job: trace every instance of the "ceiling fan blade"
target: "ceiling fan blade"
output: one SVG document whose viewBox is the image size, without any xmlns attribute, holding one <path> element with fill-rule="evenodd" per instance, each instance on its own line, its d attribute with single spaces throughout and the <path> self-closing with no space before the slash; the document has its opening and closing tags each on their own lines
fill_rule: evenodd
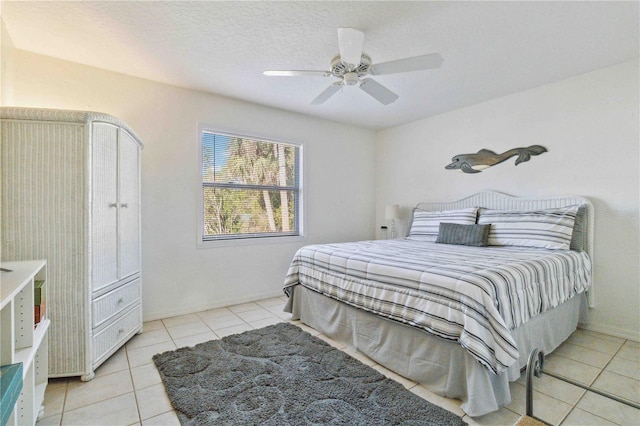
<svg viewBox="0 0 640 426">
<path fill-rule="evenodd" d="M 333 74 L 329 71 L 304 70 L 270 70 L 268 71 L 264 71 L 262 75 L 269 76 L 318 76 L 327 77 Z"/>
<path fill-rule="evenodd" d="M 387 105 L 395 101 L 399 96 L 382 85 L 373 80 L 369 78 L 366 78 L 361 81 L 360 88 L 365 92 L 383 104 Z"/>
<path fill-rule="evenodd" d="M 430 69 L 437 68 L 441 66 L 443 59 L 439 53 L 431 53 L 433 54 L 428 54 L 396 60 L 373 65 L 370 69 L 370 75 L 378 75 L 398 73 Z"/>
<path fill-rule="evenodd" d="M 320 105 L 326 101 L 337 92 L 339 91 L 342 84 L 341 82 L 335 82 L 328 87 L 314 99 L 312 100 L 311 105 Z"/>
<path fill-rule="evenodd" d="M 352 65 L 355 68 L 359 63 L 360 65 L 364 39 L 364 33 L 351 28 L 338 28 L 338 33 L 340 56 L 342 62 Z"/>
</svg>

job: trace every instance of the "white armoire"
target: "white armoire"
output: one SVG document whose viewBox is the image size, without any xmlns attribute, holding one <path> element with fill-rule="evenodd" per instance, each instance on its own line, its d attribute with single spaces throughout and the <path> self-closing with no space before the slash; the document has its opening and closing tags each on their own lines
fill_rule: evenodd
<svg viewBox="0 0 640 426">
<path fill-rule="evenodd" d="M 142 328 L 140 229 L 140 162 L 142 142 L 126 124 L 109 115 L 90 112 L 4 107 L 0 109 L 2 139 L 1 152 L 1 236 L 3 261 L 46 259 L 48 270 L 46 301 L 46 316 L 52 320 L 49 335 L 49 377 L 80 376 L 83 381 L 94 377 L 94 370 Z"/>
</svg>

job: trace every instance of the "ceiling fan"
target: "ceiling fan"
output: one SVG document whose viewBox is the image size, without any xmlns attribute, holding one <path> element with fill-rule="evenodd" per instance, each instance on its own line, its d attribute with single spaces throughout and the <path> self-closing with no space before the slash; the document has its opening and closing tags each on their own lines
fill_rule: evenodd
<svg viewBox="0 0 640 426">
<path fill-rule="evenodd" d="M 356 86 L 383 104 L 388 105 L 397 99 L 398 95 L 367 76 L 372 76 L 407 72 L 437 68 L 441 66 L 443 59 L 439 53 L 433 53 L 376 64 L 372 64 L 371 58 L 362 51 L 364 39 L 364 33 L 351 28 L 338 28 L 339 53 L 330 61 L 330 70 L 325 71 L 309 70 L 266 71 L 262 74 L 269 76 L 309 76 L 334 77 L 339 79 L 312 100 L 311 104 L 318 105 L 323 103 L 340 90 L 341 86 Z"/>
</svg>

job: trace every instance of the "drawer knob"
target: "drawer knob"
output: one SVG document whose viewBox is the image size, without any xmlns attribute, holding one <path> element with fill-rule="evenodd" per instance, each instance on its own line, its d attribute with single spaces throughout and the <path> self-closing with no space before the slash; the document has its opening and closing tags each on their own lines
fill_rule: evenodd
<svg viewBox="0 0 640 426">
<path fill-rule="evenodd" d="M 122 297 L 118 299 L 117 304 L 121 304 L 125 301 L 124 300 Z"/>
<path fill-rule="evenodd" d="M 124 329 L 119 329 L 118 332 L 118 334 L 120 334 L 124 333 Z"/>
<path fill-rule="evenodd" d="M 121 206 L 123 208 L 128 208 L 128 203 L 122 203 Z"/>
</svg>

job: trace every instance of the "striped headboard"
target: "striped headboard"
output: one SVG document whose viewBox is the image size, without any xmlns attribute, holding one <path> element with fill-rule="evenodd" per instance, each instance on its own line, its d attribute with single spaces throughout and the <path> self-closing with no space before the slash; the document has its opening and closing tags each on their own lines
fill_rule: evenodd
<svg viewBox="0 0 640 426">
<path fill-rule="evenodd" d="M 591 259 L 592 264 L 591 275 L 591 288 L 588 292 L 588 299 L 590 308 L 594 306 L 594 285 L 593 281 L 594 259 L 594 207 L 590 200 L 584 197 L 575 195 L 542 197 L 517 197 L 494 191 L 483 191 L 462 199 L 450 202 L 425 202 L 419 203 L 416 207 L 422 210 L 430 211 L 449 210 L 470 207 L 482 207 L 491 209 L 514 210 L 533 210 L 565 207 L 575 205 L 586 205 L 585 223 L 584 232 L 585 246 L 585 250 Z"/>
</svg>

